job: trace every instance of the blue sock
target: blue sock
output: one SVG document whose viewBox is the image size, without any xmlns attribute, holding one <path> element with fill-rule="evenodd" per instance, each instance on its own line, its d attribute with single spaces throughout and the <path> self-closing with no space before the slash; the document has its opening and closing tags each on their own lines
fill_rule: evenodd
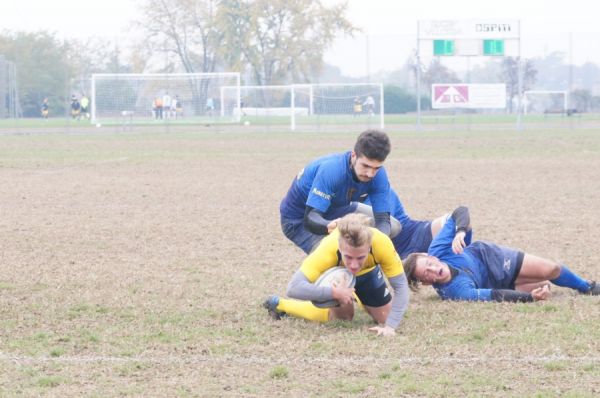
<svg viewBox="0 0 600 398">
<path fill-rule="evenodd" d="M 571 271 L 565 265 L 561 265 L 561 271 L 559 277 L 550 281 L 557 286 L 566 287 L 575 289 L 582 293 L 586 293 L 590 290 L 590 286 L 587 280 L 583 279 Z"/>
</svg>

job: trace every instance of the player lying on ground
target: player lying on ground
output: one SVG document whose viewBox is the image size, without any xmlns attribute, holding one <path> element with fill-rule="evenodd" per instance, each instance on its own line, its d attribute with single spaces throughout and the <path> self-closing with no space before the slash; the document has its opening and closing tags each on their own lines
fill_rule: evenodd
<svg viewBox="0 0 600 398">
<path fill-rule="evenodd" d="M 358 137 L 353 151 L 328 155 L 315 160 L 302 169 L 292 183 L 280 206 L 281 226 L 285 236 L 308 254 L 321 239 L 334 229 L 338 218 L 355 211 L 358 202 L 364 202 L 369 196 L 374 212 L 375 226 L 386 235 L 393 235 L 388 200 L 390 185 L 383 164 L 391 149 L 389 138 L 385 133 L 375 130 L 367 130 Z"/>
<path fill-rule="evenodd" d="M 407 215 L 403 206 L 396 192 L 392 188 L 390 190 L 388 201 L 391 211 L 392 220 L 397 220 L 400 225 L 400 231 L 392 237 L 392 241 L 396 250 L 401 258 L 405 258 L 410 254 L 418 252 L 427 252 L 428 249 L 433 239 L 437 235 L 444 225 L 446 221 L 451 215 L 446 214 L 433 220 L 414 220 Z M 470 216 L 467 207 L 458 207 L 452 215 L 455 220 L 457 229 L 463 229 L 468 232 L 465 239 L 467 245 L 471 242 L 470 221 Z M 357 212 L 373 217 L 373 213 L 370 207 L 370 203 L 367 199 L 367 203 L 358 203 Z"/>
<path fill-rule="evenodd" d="M 550 297 L 549 282 L 558 286 L 571 288 L 583 294 L 600 295 L 600 286 L 596 282 L 583 279 L 568 268 L 553 261 L 489 242 L 477 241 L 465 247 L 465 243 L 458 243 L 467 233 L 463 228 L 456 229 L 455 220 L 451 218 L 446 223 L 440 233 L 433 240 L 427 253 L 413 253 L 404 260 L 408 281 L 412 290 L 418 290 L 419 284 L 432 285 L 442 299 L 474 301 L 495 301 L 528 302 L 544 300 Z"/>
<path fill-rule="evenodd" d="M 354 213 L 345 216 L 338 221 L 337 228 L 329 235 L 324 238 L 313 252 L 307 256 L 288 284 L 287 295 L 292 299 L 270 296 L 263 305 L 274 319 L 279 319 L 284 314 L 314 321 L 324 322 L 335 319 L 350 320 L 354 317 L 354 293 L 359 298 L 364 308 L 379 325 L 369 329 L 381 335 L 394 335 L 403 317 L 409 302 L 409 290 L 401 261 L 389 237 L 377 229 L 368 226 L 370 218 L 361 214 Z M 356 288 L 319 286 L 315 284 L 319 277 L 328 270 L 337 266 L 345 266 L 356 278 Z M 331 308 L 319 308 L 310 301 L 324 302 L 332 299 L 338 300 L 339 306 Z M 386 276 L 394 292 L 393 299 L 382 275 Z"/>
</svg>

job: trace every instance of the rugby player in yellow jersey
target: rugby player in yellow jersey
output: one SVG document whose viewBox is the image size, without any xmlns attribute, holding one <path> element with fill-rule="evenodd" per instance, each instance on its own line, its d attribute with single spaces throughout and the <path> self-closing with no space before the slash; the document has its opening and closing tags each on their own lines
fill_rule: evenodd
<svg viewBox="0 0 600 398">
<path fill-rule="evenodd" d="M 380 335 L 388 336 L 395 335 L 395 330 L 400 324 L 409 302 L 409 292 L 408 285 L 401 261 L 390 238 L 382 232 L 369 226 L 369 218 L 363 214 L 351 213 L 340 219 L 337 224 L 337 228 L 322 240 L 313 252 L 307 256 L 288 284 L 287 293 L 288 299 L 273 295 L 268 298 L 263 305 L 275 320 L 287 315 L 320 322 L 337 319 L 350 320 L 354 317 L 354 293 L 359 298 L 364 308 L 379 325 L 368 329 Z M 314 283 L 326 270 L 340 265 L 345 266 L 356 278 L 355 288 L 318 286 Z M 321 302 L 333 299 L 339 301 L 339 306 L 331 308 L 318 308 L 311 301 Z M 393 296 L 389 291 L 383 275 L 387 278 L 393 291 Z"/>
</svg>

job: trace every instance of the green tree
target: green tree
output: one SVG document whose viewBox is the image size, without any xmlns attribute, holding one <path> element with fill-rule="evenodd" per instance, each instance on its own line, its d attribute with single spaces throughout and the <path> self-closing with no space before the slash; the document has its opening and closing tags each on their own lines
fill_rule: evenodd
<svg viewBox="0 0 600 398">
<path fill-rule="evenodd" d="M 416 111 L 417 105 L 415 95 L 408 92 L 404 89 L 395 85 L 386 85 L 384 88 L 384 110 L 385 114 L 394 114 L 412 112 Z M 428 109 L 430 102 L 426 99 L 422 103 L 422 109 Z"/>
<path fill-rule="evenodd" d="M 69 85 L 72 75 L 72 66 L 69 61 L 69 46 L 67 42 L 60 41 L 52 34 L 43 31 L 33 33 L 19 32 L 11 33 L 5 32 L 0 35 L 0 52 L 9 60 L 14 62 L 16 67 L 20 103 L 24 117 L 38 117 L 40 113 L 40 108 L 43 98 L 49 98 L 51 110 L 51 116 L 64 115 L 68 106 L 69 90 Z"/>
<path fill-rule="evenodd" d="M 222 0 L 219 12 L 219 23 L 225 35 L 222 47 L 225 51 L 223 57 L 230 66 L 242 68 L 247 64 L 251 72 L 255 85 L 270 85 L 292 81 L 297 82 L 308 81 L 311 76 L 318 75 L 323 65 L 323 54 L 332 43 L 338 33 L 351 34 L 357 31 L 345 17 L 348 4 L 342 3 L 329 7 L 324 6 L 320 1 L 304 0 L 258 0 L 250 2 L 243 0 Z"/>
<path fill-rule="evenodd" d="M 583 89 L 576 89 L 570 92 L 570 108 L 575 109 L 579 112 L 586 112 L 591 110 L 593 105 L 593 98 L 592 94 L 589 90 Z"/>
</svg>

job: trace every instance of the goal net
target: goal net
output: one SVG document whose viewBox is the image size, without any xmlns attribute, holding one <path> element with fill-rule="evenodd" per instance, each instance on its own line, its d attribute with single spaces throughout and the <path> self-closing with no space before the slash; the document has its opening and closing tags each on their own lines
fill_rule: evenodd
<svg viewBox="0 0 600 398">
<path fill-rule="evenodd" d="M 523 97 L 523 112 L 525 115 L 530 114 L 566 114 L 568 103 L 567 104 L 568 98 L 567 91 L 549 90 L 532 90 L 528 91 L 525 91 Z"/>
<path fill-rule="evenodd" d="M 353 129 L 374 128 L 384 128 L 383 84 L 358 83 L 354 84 L 302 84 L 267 86 L 243 86 L 239 87 L 241 108 L 235 108 L 233 99 L 236 87 L 222 87 L 223 107 L 234 106 L 234 114 L 240 114 L 244 123 L 275 124 L 287 124 L 291 130 L 319 131 L 338 130 L 347 130 L 351 124 Z"/>
<path fill-rule="evenodd" d="M 236 116 L 239 116 L 244 123 L 264 125 L 273 125 L 278 124 L 289 125 L 292 111 L 291 105 L 292 85 L 273 85 L 271 86 L 243 86 L 239 87 L 233 86 L 225 86 L 221 88 L 222 108 L 231 108 Z M 239 102 L 236 96 L 239 91 Z"/>
<path fill-rule="evenodd" d="M 161 122 L 194 124 L 239 122 L 239 115 L 234 112 L 239 103 L 239 95 L 240 77 L 239 73 L 198 73 L 184 74 L 93 74 L 91 82 L 91 114 L 92 124 L 113 124 L 122 123 L 125 118 L 131 123 L 140 124 Z M 224 103 L 221 98 L 223 86 L 235 87 L 231 101 Z"/>
<path fill-rule="evenodd" d="M 297 130 L 301 129 L 320 130 L 325 129 L 329 130 L 346 129 L 351 125 L 357 128 L 384 128 L 383 84 L 379 83 L 343 83 L 341 84 L 316 84 L 294 85 L 292 107 L 306 109 L 306 112 L 292 114 L 292 129 Z"/>
</svg>

